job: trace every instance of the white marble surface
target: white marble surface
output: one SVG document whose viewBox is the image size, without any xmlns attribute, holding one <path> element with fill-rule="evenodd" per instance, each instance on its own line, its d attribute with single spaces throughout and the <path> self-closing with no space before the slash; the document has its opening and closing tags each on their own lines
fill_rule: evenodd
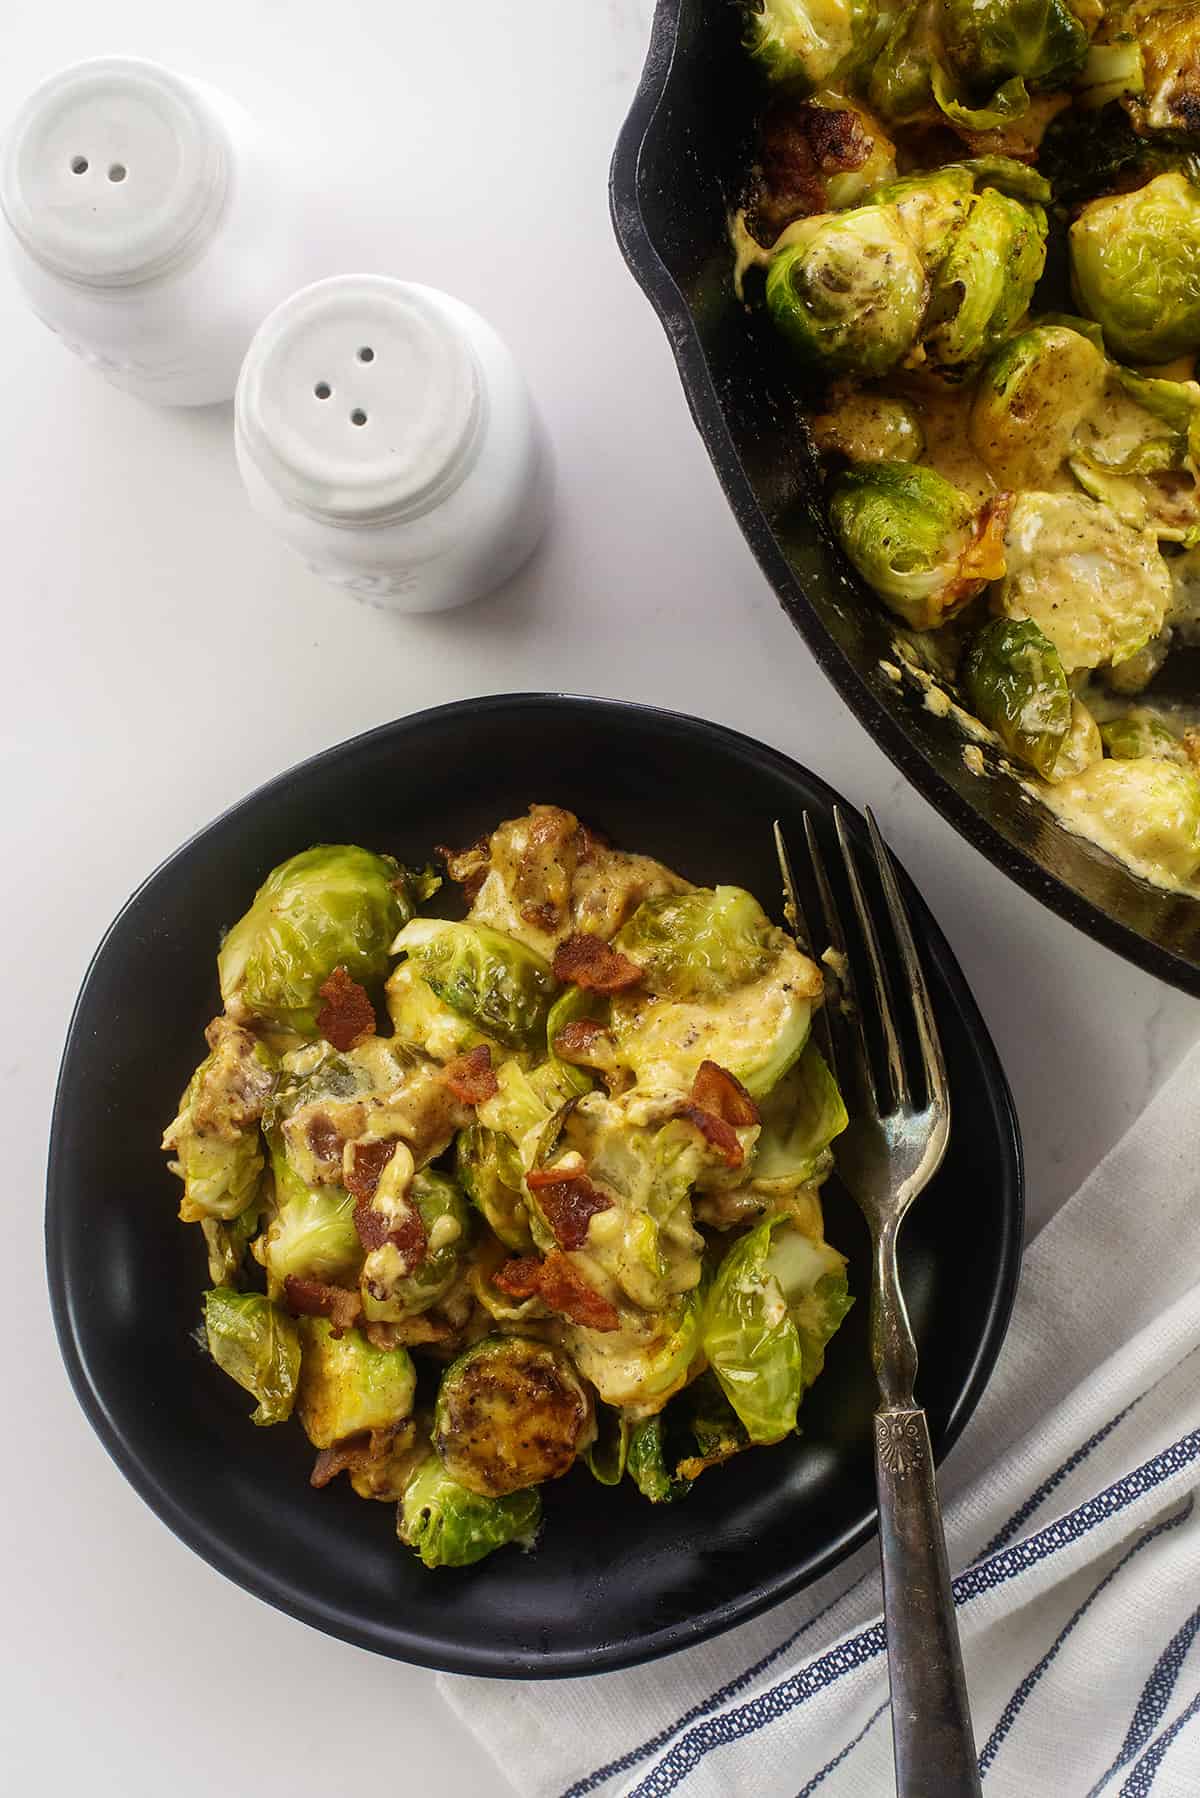
<svg viewBox="0 0 1200 1798">
<path fill-rule="evenodd" d="M 41 1262 L 40 1207 L 50 1095 L 72 998 L 92 948 L 127 892 L 178 842 L 251 787 L 313 750 L 427 703 L 496 690 L 563 688 L 663 702 L 754 732 L 875 806 L 962 959 L 1009 1070 L 1026 1134 L 1032 1220 L 1044 1220 L 1118 1134 L 1200 1031 L 1198 1007 L 1092 945 L 993 872 L 907 787 L 819 675 L 743 545 L 690 423 L 663 334 L 623 267 L 609 230 L 604 182 L 611 145 L 639 72 L 652 0 L 458 0 L 456 5 L 213 0 L 185 10 L 139 0 L 13 8 L 0 61 L 0 119 L 55 65 L 108 50 L 154 55 L 288 114 L 330 199 L 311 272 L 373 267 L 444 286 L 487 312 L 525 364 L 559 449 L 559 516 L 543 553 L 503 594 L 467 612 L 411 623 L 362 609 L 308 577 L 245 510 L 232 458 L 228 412 L 153 414 L 75 363 L 28 314 L 0 275 L 0 322 L 7 347 L 0 434 L 5 550 L 5 697 L 0 723 L 7 846 L 4 1090 L 11 1212 L 6 1306 L 8 1463 L 0 1500 L 6 1626 L 0 1653 L 0 1762 L 5 1790 L 111 1798 L 344 1793 L 384 1778 L 458 1798 L 497 1788 L 479 1754 L 442 1707 L 431 1678 L 324 1639 L 238 1592 L 178 1545 L 117 1475 L 73 1404 L 52 1338 Z"/>
</svg>

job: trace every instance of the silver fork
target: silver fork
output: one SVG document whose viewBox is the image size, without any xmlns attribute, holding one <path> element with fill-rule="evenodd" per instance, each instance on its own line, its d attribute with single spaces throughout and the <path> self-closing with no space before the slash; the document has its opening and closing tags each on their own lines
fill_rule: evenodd
<svg viewBox="0 0 1200 1798">
<path fill-rule="evenodd" d="M 807 847 L 841 992 L 817 1016 L 823 1046 L 846 1097 L 851 1122 L 835 1143 L 836 1171 L 865 1216 L 874 1246 L 869 1336 L 880 1397 L 875 1416 L 875 1465 L 897 1791 L 899 1798 L 979 1798 L 981 1788 L 926 1415 L 913 1398 L 918 1356 L 898 1276 L 896 1241 L 905 1214 L 942 1162 L 950 1132 L 950 1100 L 945 1064 L 929 994 L 891 860 L 869 809 L 865 817 L 893 938 L 898 948 L 920 1051 L 923 1104 L 914 1099 L 877 929 L 840 807 L 833 807 L 834 824 L 866 955 L 855 970 L 811 817 L 803 815 Z M 816 941 L 801 906 L 784 838 L 776 821 L 775 838 L 790 925 L 804 948 L 813 955 Z M 887 1075 L 881 1091 L 864 1030 L 859 992 L 868 992 L 881 1027 Z"/>
</svg>

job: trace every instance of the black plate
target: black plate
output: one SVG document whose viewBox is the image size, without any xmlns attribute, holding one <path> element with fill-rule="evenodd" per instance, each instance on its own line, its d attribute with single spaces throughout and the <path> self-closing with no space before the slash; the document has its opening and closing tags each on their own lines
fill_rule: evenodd
<svg viewBox="0 0 1200 1798">
<path fill-rule="evenodd" d="M 826 1571 L 872 1532 L 871 1380 L 863 1301 L 833 1343 L 827 1372 L 804 1407 L 804 1438 L 706 1475 L 682 1505 L 652 1509 L 631 1488 L 610 1493 L 580 1468 L 547 1493 L 545 1533 L 533 1557 L 506 1551 L 466 1572 L 427 1571 L 394 1539 L 394 1507 L 361 1502 L 342 1481 L 322 1493 L 307 1486 L 312 1454 L 298 1426 L 254 1430 L 246 1397 L 202 1356 L 191 1338 L 205 1277 L 200 1233 L 175 1221 L 178 1193 L 157 1142 L 202 1047 L 201 1028 L 218 1007 L 214 960 L 220 930 L 238 916 L 269 867 L 312 842 L 353 840 L 418 861 L 438 842 L 466 842 L 535 799 L 565 803 L 620 844 L 652 851 L 698 882 L 740 881 L 769 901 L 778 889 L 769 826 L 778 815 L 798 844 L 804 807 L 827 820 L 833 792 L 780 754 L 709 723 L 617 703 L 548 696 L 507 696 L 455 704 L 388 725 L 312 759 L 256 792 L 181 848 L 134 894 L 105 937 L 82 986 L 62 1065 L 52 1128 L 46 1230 L 53 1312 L 69 1374 L 88 1417 L 125 1475 L 170 1528 L 221 1571 L 283 1610 L 339 1637 L 399 1658 L 457 1671 L 519 1677 L 595 1672 L 665 1653 L 743 1621 Z M 1022 1222 L 1021 1155 L 1011 1097 L 993 1046 L 950 950 L 920 899 L 908 889 L 952 1074 L 955 1131 L 945 1168 L 905 1225 L 902 1262 L 922 1355 L 920 1390 L 943 1453 L 975 1406 L 1000 1346 L 1017 1278 Z M 867 1293 L 866 1232 L 850 1202 L 829 1190 L 828 1235 L 852 1257 L 854 1290 Z"/>
<path fill-rule="evenodd" d="M 983 776 L 970 773 L 961 758 L 965 740 L 956 724 L 925 709 L 920 688 L 892 684 L 879 663 L 896 660 L 892 628 L 880 603 L 860 582 L 826 528 L 816 459 L 798 420 L 801 403 L 769 325 L 740 308 L 732 289 L 726 214 L 739 195 L 753 155 L 755 122 L 762 105 L 761 79 L 740 46 L 742 10 L 735 0 L 660 0 L 642 82 L 614 154 L 611 176 L 612 219 L 624 256 L 666 327 L 692 414 L 741 527 L 788 615 L 850 707 L 919 791 L 998 867 L 1082 930 L 1170 983 L 1200 996 L 1200 901 L 1150 886 L 1096 847 L 1066 831 L 1042 804 L 1028 802 L 1014 781 L 991 765 Z M 1163 681 L 1179 678 L 1169 660 Z"/>
</svg>

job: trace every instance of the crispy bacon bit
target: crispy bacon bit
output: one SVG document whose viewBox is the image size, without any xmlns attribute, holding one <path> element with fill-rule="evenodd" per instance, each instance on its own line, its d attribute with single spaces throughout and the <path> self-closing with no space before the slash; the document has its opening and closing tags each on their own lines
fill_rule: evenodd
<svg viewBox="0 0 1200 1798">
<path fill-rule="evenodd" d="M 720 1117 L 691 1103 L 680 1104 L 676 1114 L 694 1125 L 729 1168 L 742 1167 L 745 1158 L 744 1150 L 733 1126 Z"/>
<path fill-rule="evenodd" d="M 349 1151 L 344 1179 L 347 1190 L 364 1205 L 374 1196 L 384 1168 L 394 1155 L 399 1138 L 390 1138 L 376 1141 L 357 1141 L 346 1145 Z"/>
<path fill-rule="evenodd" d="M 345 967 L 338 967 L 319 988 L 319 995 L 325 1002 L 317 1017 L 317 1031 L 337 1050 L 345 1052 L 376 1032 L 376 1019 L 373 1006 L 364 988 L 349 977 Z"/>
<path fill-rule="evenodd" d="M 357 1323 L 361 1315 L 361 1299 L 359 1294 L 324 1282 L 288 1275 L 284 1282 L 287 1307 L 294 1315 L 327 1317 L 333 1326 L 332 1333 L 337 1338 Z"/>
<path fill-rule="evenodd" d="M 330 1119 L 324 1113 L 316 1113 L 308 1123 L 306 1133 L 309 1145 L 315 1157 L 320 1161 L 341 1160 L 343 1151 L 343 1142 L 340 1134 Z"/>
<path fill-rule="evenodd" d="M 454 1059 L 445 1066 L 443 1077 L 451 1092 L 464 1104 L 478 1105 L 495 1096 L 499 1089 L 497 1079 L 491 1065 L 491 1052 L 489 1046 L 485 1043 Z"/>
<path fill-rule="evenodd" d="M 693 1082 L 690 1096 L 693 1104 L 736 1127 L 745 1127 L 759 1124 L 761 1120 L 759 1109 L 743 1085 L 727 1070 L 709 1059 L 701 1063 Z"/>
<path fill-rule="evenodd" d="M 629 988 L 641 980 L 643 971 L 638 965 L 614 949 L 599 936 L 578 932 L 560 945 L 554 956 L 553 971 L 556 979 L 596 993 L 610 994 Z"/>
<path fill-rule="evenodd" d="M 612 1039 L 606 1027 L 598 1020 L 586 1018 L 568 1022 L 555 1033 L 553 1045 L 555 1055 L 561 1060 L 578 1065 L 589 1065 L 601 1045 L 611 1045 Z"/>
<path fill-rule="evenodd" d="M 501 1291 L 518 1299 L 538 1296 L 552 1309 L 578 1324 L 601 1331 L 617 1330 L 620 1321 L 616 1309 L 583 1278 L 566 1254 L 555 1248 L 542 1260 L 532 1256 L 510 1259 L 493 1277 L 493 1284 Z"/>
<path fill-rule="evenodd" d="M 586 1240 L 591 1217 L 612 1207 L 613 1199 L 593 1185 L 585 1172 L 565 1174 L 550 1168 L 531 1171 L 527 1176 L 527 1185 L 534 1194 L 557 1242 L 564 1249 L 580 1249 Z"/>
<path fill-rule="evenodd" d="M 763 122 L 759 168 L 748 210 L 748 222 L 754 237 L 766 247 L 773 243 L 784 227 L 794 219 L 828 209 L 828 178 L 864 166 L 873 145 L 858 113 L 849 107 L 838 108 L 785 99 L 773 104 Z"/>
<path fill-rule="evenodd" d="M 353 1435 L 334 1445 L 319 1452 L 310 1477 L 310 1484 L 320 1490 L 340 1473 L 347 1470 L 359 1470 L 385 1458 L 391 1451 L 397 1435 L 405 1426 L 401 1425 L 390 1429 L 366 1431 Z"/>
<path fill-rule="evenodd" d="M 355 1206 L 354 1221 L 360 1241 L 368 1252 L 382 1248 L 386 1244 L 392 1244 L 403 1258 L 409 1272 L 423 1261 L 427 1252 L 428 1240 L 424 1223 L 415 1205 L 410 1205 L 402 1217 L 391 1218 L 367 1204 L 360 1203 Z"/>
</svg>

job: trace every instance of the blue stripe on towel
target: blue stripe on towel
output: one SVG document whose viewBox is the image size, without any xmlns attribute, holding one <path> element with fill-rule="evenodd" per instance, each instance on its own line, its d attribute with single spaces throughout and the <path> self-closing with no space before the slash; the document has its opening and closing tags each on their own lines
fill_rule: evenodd
<svg viewBox="0 0 1200 1798">
<path fill-rule="evenodd" d="M 986 1772 L 1041 1678 L 1057 1656 L 1071 1633 L 1095 1601 L 1132 1559 L 1166 1531 L 1174 1529 L 1191 1517 L 1194 1501 L 1190 1495 L 1180 1510 L 1143 1533 L 1103 1576 L 1073 1613 L 1055 1640 L 1021 1682 L 1007 1704 L 980 1755 L 979 1763 L 981 1775 Z"/>
<path fill-rule="evenodd" d="M 832 1771 L 836 1769 L 862 1741 L 882 1715 L 890 1709 L 890 1700 L 886 1700 L 876 1710 L 856 1736 L 832 1759 L 813 1776 L 798 1794 L 798 1798 L 808 1798 Z"/>
<path fill-rule="evenodd" d="M 1200 1709 L 1200 1693 L 1197 1694 L 1169 1728 L 1162 1732 L 1144 1752 L 1121 1789 L 1120 1798 L 1148 1798 L 1161 1762 L 1174 1739 L 1188 1722 L 1192 1720 Z"/>
<path fill-rule="evenodd" d="M 884 1652 L 883 1627 L 878 1623 L 846 1641 L 743 1706 L 705 1720 L 681 1736 L 635 1789 L 634 1798 L 666 1798 L 711 1750 L 747 1736 L 779 1718 Z M 954 1581 L 955 1600 L 959 1605 L 1002 1585 L 1079 1539 L 1200 1457 L 1200 1430 L 1195 1430 L 1032 1537 L 968 1570 Z"/>
<path fill-rule="evenodd" d="M 1156 1661 L 1140 1694 L 1127 1734 L 1117 1757 L 1086 1797 L 1096 1798 L 1103 1788 L 1146 1744 L 1169 1704 L 1183 1664 L 1200 1627 L 1200 1606 L 1176 1633 Z"/>
</svg>

